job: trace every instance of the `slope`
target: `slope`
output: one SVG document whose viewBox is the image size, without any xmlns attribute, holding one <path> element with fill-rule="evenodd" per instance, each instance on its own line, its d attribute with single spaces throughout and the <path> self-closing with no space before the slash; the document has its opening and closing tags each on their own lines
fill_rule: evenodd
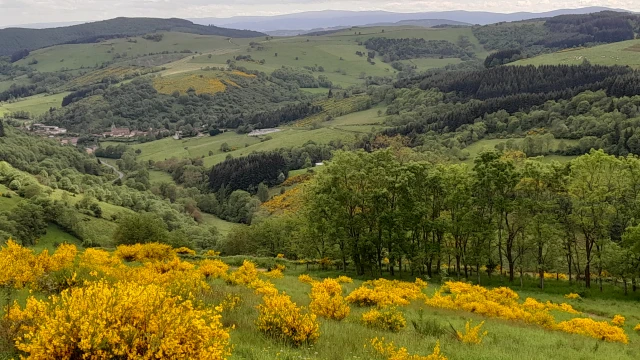
<svg viewBox="0 0 640 360">
<path fill-rule="evenodd" d="M 521 60 L 513 63 L 513 65 L 533 65 L 537 66 L 544 65 L 578 65 L 586 61 L 593 64 L 610 66 L 615 65 L 629 66 L 633 68 L 640 68 L 640 40 L 634 40 L 626 41 L 587 48 L 580 48 L 570 49 Z"/>
<path fill-rule="evenodd" d="M 35 29 L 9 28 L 0 30 L 0 56 L 13 54 L 24 49 L 33 50 L 60 44 L 75 43 L 92 43 L 100 39 L 141 35 L 159 31 L 176 31 L 206 35 L 214 35 L 238 38 L 254 37 L 264 35 L 257 32 L 198 25 L 186 20 L 177 19 L 130 18 L 121 18 L 51 29 Z"/>
</svg>

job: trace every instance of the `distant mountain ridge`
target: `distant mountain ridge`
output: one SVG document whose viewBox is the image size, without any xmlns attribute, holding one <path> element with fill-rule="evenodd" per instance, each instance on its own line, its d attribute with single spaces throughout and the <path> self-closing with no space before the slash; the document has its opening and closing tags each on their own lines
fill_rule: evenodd
<svg viewBox="0 0 640 360">
<path fill-rule="evenodd" d="M 627 11 L 603 7 L 586 7 L 577 9 L 563 9 L 540 13 L 522 12 L 508 14 L 476 11 L 452 11 L 409 13 L 400 13 L 381 11 L 338 11 L 332 10 L 312 12 L 304 12 L 292 14 L 272 16 L 259 16 L 220 18 L 209 18 L 189 19 L 197 24 L 221 26 L 246 29 L 264 32 L 269 32 L 281 30 L 301 30 L 322 29 L 340 27 L 361 26 L 378 23 L 394 23 L 407 20 L 442 19 L 466 23 L 483 25 L 501 22 L 508 22 L 550 17 L 571 14 L 584 14 L 609 10 L 620 11 Z"/>
<path fill-rule="evenodd" d="M 120 17 L 114 19 L 69 26 L 45 29 L 10 28 L 0 29 L 0 56 L 13 54 L 24 49 L 33 50 L 56 45 L 72 43 L 90 43 L 102 38 L 108 38 L 132 36 L 137 36 L 158 31 L 176 31 L 206 35 L 216 35 L 237 38 L 243 38 L 265 36 L 262 32 L 230 29 L 213 26 L 205 26 L 181 19 L 133 18 Z"/>
<path fill-rule="evenodd" d="M 473 24 L 443 19 L 420 19 L 416 20 L 405 20 L 393 23 L 389 22 L 367 24 L 363 25 L 356 25 L 359 27 L 390 26 L 388 27 L 397 26 L 407 26 L 430 27 L 446 25 L 455 26 L 470 26 Z M 345 29 L 351 28 L 353 26 L 336 26 L 338 27 L 323 28 L 319 28 L 307 30 L 285 30 L 265 31 L 268 35 L 275 36 L 292 36 L 313 34 L 335 32 Z"/>
</svg>

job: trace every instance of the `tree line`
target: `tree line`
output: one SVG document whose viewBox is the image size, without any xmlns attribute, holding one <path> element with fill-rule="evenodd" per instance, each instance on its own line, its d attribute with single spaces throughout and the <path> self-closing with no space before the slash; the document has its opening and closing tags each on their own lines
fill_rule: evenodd
<svg viewBox="0 0 640 360">
<path fill-rule="evenodd" d="M 566 164 L 528 159 L 521 153 L 492 151 L 479 154 L 472 167 L 462 164 L 444 164 L 410 160 L 400 152 L 384 150 L 372 152 L 338 152 L 327 167 L 305 191 L 304 206 L 296 213 L 253 225 L 247 232 L 270 234 L 258 239 L 239 231 L 228 239 L 242 245 L 248 238 L 257 243 L 244 244 L 253 253 L 284 253 L 292 257 L 336 259 L 342 266 L 355 268 L 360 275 L 369 272 L 378 274 L 388 267 L 392 273 L 407 267 L 414 273 L 436 274 L 447 272 L 451 276 L 471 278 L 485 272 L 490 276 L 506 276 L 511 283 L 529 273 L 536 273 L 544 287 L 544 272 L 566 273 L 573 280 L 580 279 L 590 288 L 595 277 L 601 284 L 604 278 L 614 277 L 628 282 L 640 276 L 640 228 L 639 223 L 640 157 L 617 157 L 595 150 Z"/>
</svg>

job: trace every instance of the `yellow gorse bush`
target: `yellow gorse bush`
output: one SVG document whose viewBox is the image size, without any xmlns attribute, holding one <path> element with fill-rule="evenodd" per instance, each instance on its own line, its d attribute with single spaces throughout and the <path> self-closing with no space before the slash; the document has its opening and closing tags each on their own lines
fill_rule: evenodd
<svg viewBox="0 0 640 360">
<path fill-rule="evenodd" d="M 222 326 L 218 309 L 198 309 L 190 301 L 175 297 L 159 286 L 120 282 L 113 285 L 100 281 L 84 287 L 65 290 L 58 296 L 53 296 L 46 302 L 31 297 L 24 308 L 14 304 L 6 319 L 16 334 L 16 348 L 28 354 L 29 358 L 42 359 L 54 358 L 61 359 L 79 358 L 92 359 L 111 359 L 115 358 L 144 359 L 170 358 L 175 359 L 221 359 L 230 354 L 229 334 Z"/>
<path fill-rule="evenodd" d="M 50 256 L 47 250 L 37 255 L 30 249 L 21 246 L 9 238 L 5 246 L 0 248 L 0 282 L 0 286 L 8 286 L 20 288 L 30 283 L 35 283 L 39 278 L 47 273 L 61 270 L 71 266 L 76 258 L 77 250 L 74 245 L 61 244 L 54 254 Z"/>
<path fill-rule="evenodd" d="M 207 257 L 218 257 L 220 254 L 221 253 L 213 250 L 207 250 L 204 255 Z"/>
<path fill-rule="evenodd" d="M 299 281 L 304 283 L 311 284 L 315 281 L 313 279 L 310 275 L 306 274 L 303 274 L 298 277 L 298 279 Z"/>
<path fill-rule="evenodd" d="M 349 277 L 343 275 L 336 278 L 336 281 L 341 284 L 352 283 L 353 283 L 353 280 Z"/>
<path fill-rule="evenodd" d="M 121 259 L 127 261 L 137 261 L 141 262 L 154 261 L 163 261 L 170 260 L 176 256 L 173 248 L 169 245 L 157 243 L 149 243 L 145 244 L 125 245 L 118 246 L 114 254 Z"/>
<path fill-rule="evenodd" d="M 575 299 L 581 299 L 581 296 L 579 294 L 575 293 L 570 293 L 563 296 L 567 299 L 577 300 Z"/>
<path fill-rule="evenodd" d="M 579 334 L 610 342 L 620 342 L 626 344 L 628 343 L 628 337 L 622 328 L 612 325 L 605 321 L 597 322 L 590 318 L 576 318 L 558 323 L 555 327 L 557 329 L 568 333 Z"/>
<path fill-rule="evenodd" d="M 612 320 L 611 323 L 613 325 L 619 327 L 623 327 L 625 323 L 626 318 L 620 315 L 615 315 Z"/>
<path fill-rule="evenodd" d="M 202 274 L 207 278 L 226 278 L 229 266 L 223 262 L 219 260 L 213 260 L 207 259 L 200 262 L 198 269 L 201 274 Z"/>
<path fill-rule="evenodd" d="M 634 331 L 640 331 L 640 323 L 638 324 L 634 327 Z"/>
<path fill-rule="evenodd" d="M 321 282 L 312 282 L 312 287 L 310 295 L 311 299 L 311 302 L 309 306 L 311 312 L 317 315 L 328 319 L 339 320 L 346 318 L 350 312 L 350 308 L 342 295 L 342 288 L 336 279 L 326 279 Z"/>
<path fill-rule="evenodd" d="M 464 332 L 456 331 L 456 335 L 457 339 L 463 343 L 470 344 L 480 344 L 484 338 L 488 333 L 487 331 L 481 332 L 481 329 L 484 324 L 484 321 L 477 325 L 473 327 L 471 320 L 468 320 L 465 325 L 465 329 Z"/>
<path fill-rule="evenodd" d="M 276 339 L 298 346 L 304 344 L 313 343 L 319 338 L 319 325 L 314 314 L 308 313 L 303 313 L 304 309 L 299 307 L 293 302 L 289 296 L 283 293 L 263 297 L 263 303 L 258 306 L 259 314 L 256 324 L 259 330 Z"/>
<path fill-rule="evenodd" d="M 487 289 L 481 286 L 460 282 L 447 282 L 430 298 L 426 299 L 425 303 L 430 306 L 455 310 L 463 310 L 485 316 L 536 324 L 546 328 L 590 336 L 614 342 L 628 342 L 623 330 L 606 322 L 596 322 L 587 318 L 579 318 L 557 324 L 550 310 L 565 312 L 571 314 L 580 314 L 573 307 L 568 304 L 541 303 L 534 299 L 528 298 L 520 304 L 518 294 L 507 288 Z"/>
<path fill-rule="evenodd" d="M 385 343 L 384 338 L 379 339 L 375 338 L 371 340 L 371 347 L 380 355 L 389 360 L 448 360 L 445 356 L 441 354 L 439 341 L 437 341 L 432 354 L 426 356 L 414 355 L 409 354 L 405 347 L 398 348 L 394 346 L 393 342 Z"/>
<path fill-rule="evenodd" d="M 423 296 L 422 289 L 426 287 L 427 283 L 420 279 L 418 279 L 413 283 L 395 280 L 378 279 L 364 282 L 362 286 L 358 287 L 345 298 L 348 302 L 356 304 L 360 306 L 371 306 L 375 305 L 381 307 L 393 305 L 408 305 L 410 301 L 415 300 Z"/>
<path fill-rule="evenodd" d="M 250 261 L 245 260 L 242 265 L 235 271 L 231 273 L 227 280 L 230 284 L 239 285 L 250 285 L 253 281 L 258 280 L 258 271 L 256 268 L 255 264 Z"/>
<path fill-rule="evenodd" d="M 279 279 L 284 277 L 282 270 L 278 269 L 279 268 L 275 268 L 270 271 L 263 274 L 265 276 L 269 278 L 275 279 Z"/>
<path fill-rule="evenodd" d="M 387 308 L 379 309 L 375 308 L 368 311 L 363 314 L 361 319 L 363 324 L 372 328 L 397 332 L 406 327 L 406 321 L 401 311 L 398 311 L 396 307 L 385 307 Z"/>
<path fill-rule="evenodd" d="M 193 250 L 186 247 L 179 247 L 181 248 L 177 248 L 174 250 L 177 254 L 188 255 L 196 255 L 196 252 Z"/>
</svg>

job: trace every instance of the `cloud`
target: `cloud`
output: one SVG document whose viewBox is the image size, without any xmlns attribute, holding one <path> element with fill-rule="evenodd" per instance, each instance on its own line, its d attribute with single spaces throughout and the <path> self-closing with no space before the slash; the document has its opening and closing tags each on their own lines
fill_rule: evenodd
<svg viewBox="0 0 640 360">
<path fill-rule="evenodd" d="M 602 6 L 640 11 L 640 1 L 636 0 L 441 0 L 392 0 L 388 1 L 380 0 L 238 0 L 231 1 L 211 0 L 0 0 L 0 26 L 19 24 L 98 20 L 121 16 L 140 17 L 175 17 L 188 18 L 211 17 L 228 17 L 242 15 L 271 15 L 305 11 L 314 11 L 327 9 L 344 10 L 382 10 L 404 12 L 462 10 L 474 10 L 500 12 L 517 12 L 522 11 L 539 12 L 562 8 L 571 8 L 593 6 Z"/>
</svg>

